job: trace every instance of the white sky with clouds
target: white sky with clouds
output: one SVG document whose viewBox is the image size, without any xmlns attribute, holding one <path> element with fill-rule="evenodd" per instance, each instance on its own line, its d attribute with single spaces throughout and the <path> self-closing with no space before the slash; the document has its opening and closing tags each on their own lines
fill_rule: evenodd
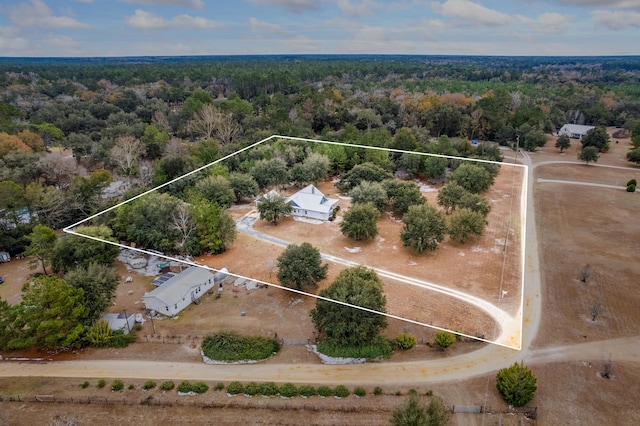
<svg viewBox="0 0 640 426">
<path fill-rule="evenodd" d="M 0 0 L 0 57 L 188 55 L 278 54 L 370 54 L 519 55 L 640 55 L 640 0 L 289 0 Z"/>
</svg>

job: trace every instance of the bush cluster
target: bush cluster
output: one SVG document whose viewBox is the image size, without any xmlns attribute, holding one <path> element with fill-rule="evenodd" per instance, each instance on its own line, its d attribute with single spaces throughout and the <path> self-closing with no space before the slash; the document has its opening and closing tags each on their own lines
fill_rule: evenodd
<svg viewBox="0 0 640 426">
<path fill-rule="evenodd" d="M 237 381 L 234 381 L 229 384 L 227 388 L 227 393 L 233 395 L 241 394 L 244 393 L 244 389 L 243 384 Z"/>
<path fill-rule="evenodd" d="M 345 346 L 333 341 L 330 339 L 323 339 L 318 343 L 317 348 L 320 353 L 333 357 L 348 358 L 364 358 L 371 359 L 381 357 L 388 358 L 393 351 L 393 346 L 391 340 L 379 336 L 369 344 L 356 347 Z"/>
<path fill-rule="evenodd" d="M 417 342 L 415 337 L 409 333 L 402 333 L 396 337 L 396 342 L 399 348 L 405 350 L 412 349 L 410 348 L 416 347 L 415 346 Z"/>
<path fill-rule="evenodd" d="M 243 336 L 235 332 L 221 332 L 212 335 L 205 338 L 202 344 L 202 350 L 205 356 L 214 360 L 223 361 L 264 360 L 280 350 L 280 346 L 277 340 L 261 336 Z"/>
<path fill-rule="evenodd" d="M 344 386 L 343 385 L 339 385 L 334 389 L 334 393 L 335 397 L 341 398 L 345 398 L 349 396 L 350 394 L 349 390 Z"/>
<path fill-rule="evenodd" d="M 112 391 L 117 392 L 123 391 L 124 387 L 124 384 L 122 380 L 118 379 L 117 379 L 112 382 L 111 389 Z"/>
<path fill-rule="evenodd" d="M 299 394 L 304 397 L 311 397 L 317 395 L 316 389 L 312 386 L 308 385 L 302 385 L 299 390 Z"/>
<path fill-rule="evenodd" d="M 157 386 L 156 382 L 152 380 L 147 380 L 143 385 L 143 390 L 149 390 L 154 388 Z"/>
<path fill-rule="evenodd" d="M 286 383 L 280 387 L 280 396 L 285 397 L 289 398 L 297 396 L 299 392 L 298 388 L 293 384 L 291 383 Z"/>
<path fill-rule="evenodd" d="M 323 385 L 321 386 L 319 386 L 317 390 L 317 394 L 322 397 L 328 397 L 333 396 L 334 392 L 330 387 Z"/>
<path fill-rule="evenodd" d="M 136 338 L 134 334 L 126 334 L 121 330 L 117 330 L 119 331 L 114 331 L 112 336 L 108 343 L 108 347 L 119 348 L 125 348 L 131 343 L 135 342 Z"/>
<path fill-rule="evenodd" d="M 440 330 L 436 332 L 434 341 L 437 346 L 443 351 L 444 351 L 455 343 L 456 339 L 455 335 L 451 333 L 444 331 Z"/>
<path fill-rule="evenodd" d="M 173 381 L 166 381 L 162 383 L 161 388 L 161 389 L 166 391 L 171 390 L 175 388 L 175 385 Z"/>
<path fill-rule="evenodd" d="M 184 381 L 179 384 L 178 389 L 177 387 L 178 392 L 185 393 L 193 392 L 198 394 L 202 394 L 208 391 L 209 387 L 203 382 L 191 383 L 187 381 Z"/>
<path fill-rule="evenodd" d="M 260 385 L 259 385 L 255 382 L 249 382 L 244 388 L 244 394 L 247 395 L 251 396 L 258 395 L 260 392 Z"/>
</svg>

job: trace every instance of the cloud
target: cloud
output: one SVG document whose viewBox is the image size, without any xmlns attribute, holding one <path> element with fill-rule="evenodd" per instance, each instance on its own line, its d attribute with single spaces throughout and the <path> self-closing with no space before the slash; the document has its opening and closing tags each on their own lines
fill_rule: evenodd
<svg viewBox="0 0 640 426">
<path fill-rule="evenodd" d="M 94 1 L 92 0 L 72 0 L 78 3 L 91 3 Z"/>
<path fill-rule="evenodd" d="M 80 29 L 89 28 L 89 26 L 74 19 L 66 16 L 54 16 L 50 8 L 45 4 L 43 0 L 30 0 L 31 5 L 24 3 L 14 7 L 8 8 L 8 13 L 10 20 L 19 26 L 32 26 L 54 28 L 69 28 Z"/>
<path fill-rule="evenodd" d="M 179 28 L 191 29 L 195 28 L 200 29 L 212 29 L 224 27 L 225 25 L 212 20 L 199 17 L 195 17 L 184 14 L 176 16 L 170 19 L 166 19 L 162 17 L 143 10 L 137 9 L 132 17 L 131 15 L 124 20 L 131 26 L 140 29 L 156 29 Z"/>
<path fill-rule="evenodd" d="M 335 0 L 336 4 L 343 13 L 350 17 L 361 17 L 372 16 L 374 11 L 378 6 L 375 1 L 371 0 L 361 0 L 357 3 L 353 0 Z"/>
<path fill-rule="evenodd" d="M 167 55 L 169 51 L 169 55 L 210 55 L 218 52 L 212 52 L 209 46 L 204 46 L 196 44 L 176 42 L 161 42 L 155 41 L 151 43 L 137 43 L 135 46 L 135 50 L 124 53 L 126 55 Z"/>
<path fill-rule="evenodd" d="M 301 14 L 305 12 L 318 10 L 325 3 L 329 3 L 328 1 L 314 0 L 249 0 L 254 4 L 264 6 L 270 6 L 281 7 L 295 14 Z M 331 0 L 345 15 L 352 17 L 363 17 L 372 16 L 374 11 L 378 6 L 375 0 Z"/>
<path fill-rule="evenodd" d="M 431 21 L 419 21 L 403 22 L 396 26 L 374 26 L 358 21 L 339 18 L 324 20 L 326 26 L 339 37 L 339 53 L 375 53 L 414 52 L 419 48 L 423 47 L 426 41 L 436 41 L 431 31 L 436 24 Z"/>
<path fill-rule="evenodd" d="M 443 15 L 448 16 L 466 21 L 472 24 L 487 26 L 502 26 L 511 24 L 515 21 L 511 16 L 485 7 L 469 0 L 447 0 L 443 3 L 435 2 L 431 4 L 433 10 Z"/>
<path fill-rule="evenodd" d="M 298 32 L 292 31 L 279 25 L 259 20 L 252 16 L 248 21 L 249 26 L 252 33 L 258 34 L 264 38 L 270 38 L 264 36 L 273 36 L 279 42 L 290 47 L 295 52 L 303 53 L 312 52 L 317 52 L 318 49 L 316 41 Z"/>
<path fill-rule="evenodd" d="M 62 35 L 56 34 L 48 34 L 46 38 L 42 42 L 42 44 L 50 48 L 54 49 L 59 55 L 66 56 L 82 56 L 87 55 L 82 45 L 74 39 L 70 37 Z"/>
<path fill-rule="evenodd" d="M 128 3 L 140 4 L 148 6 L 177 6 L 195 9 L 204 9 L 205 5 L 204 0 L 118 0 L 120 1 Z"/>
<path fill-rule="evenodd" d="M 590 12 L 596 26 L 603 27 L 613 30 L 620 30 L 625 28 L 634 27 L 640 28 L 640 13 L 636 12 L 622 11 L 610 11 L 599 10 Z"/>
<path fill-rule="evenodd" d="M 567 30 L 574 18 L 572 15 L 564 15 L 554 12 L 550 13 L 539 14 L 535 20 L 521 15 L 517 15 L 518 20 L 530 27 L 531 27 L 542 33 L 551 33 L 556 34 Z"/>
<path fill-rule="evenodd" d="M 636 9 L 640 10 L 640 3 L 636 0 L 556 0 L 561 4 L 569 5 L 574 6 L 579 6 L 591 8 L 596 7 L 600 8 L 615 9 Z"/>
<path fill-rule="evenodd" d="M 19 32 L 16 27 L 6 26 L 0 26 L 0 37 L 10 37 L 18 35 Z"/>
<path fill-rule="evenodd" d="M 315 10 L 319 9 L 322 2 L 321 0 L 251 0 L 251 2 L 258 5 L 267 6 L 274 6 L 281 7 L 292 12 L 296 14 L 300 14 L 304 12 Z"/>
<path fill-rule="evenodd" d="M 20 56 L 24 56 L 24 52 L 29 48 L 29 43 L 26 39 L 18 37 L 3 37 L 0 33 L 0 49 L 7 54 L 12 54 L 14 53 Z"/>
<path fill-rule="evenodd" d="M 250 17 L 248 21 L 249 26 L 251 31 L 257 33 L 263 33 L 276 35 L 283 36 L 287 36 L 292 34 L 292 32 L 276 24 L 274 24 L 264 21 L 262 21 L 254 17 Z"/>
</svg>

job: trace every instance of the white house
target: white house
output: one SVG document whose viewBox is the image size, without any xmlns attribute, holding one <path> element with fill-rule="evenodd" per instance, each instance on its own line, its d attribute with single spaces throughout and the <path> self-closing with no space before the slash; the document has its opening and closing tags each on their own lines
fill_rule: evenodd
<svg viewBox="0 0 640 426">
<path fill-rule="evenodd" d="M 207 291 L 213 288 L 217 280 L 212 272 L 204 268 L 192 266 L 182 272 L 171 277 L 152 291 L 144 294 L 143 299 L 146 308 L 167 316 L 173 317 L 188 306 L 194 301 L 196 301 Z M 227 274 L 223 274 L 225 278 Z"/>
<path fill-rule="evenodd" d="M 590 130 L 594 128 L 594 126 L 590 126 L 573 124 L 564 124 L 558 132 L 558 136 L 565 135 L 577 139 L 581 140 L 584 135 Z"/>
<path fill-rule="evenodd" d="M 326 220 L 331 219 L 334 210 L 337 206 L 338 200 L 336 199 L 327 198 L 320 190 L 313 185 L 309 185 L 287 198 L 286 201 L 290 203 L 292 207 L 291 215 L 306 217 L 315 219 Z"/>
</svg>

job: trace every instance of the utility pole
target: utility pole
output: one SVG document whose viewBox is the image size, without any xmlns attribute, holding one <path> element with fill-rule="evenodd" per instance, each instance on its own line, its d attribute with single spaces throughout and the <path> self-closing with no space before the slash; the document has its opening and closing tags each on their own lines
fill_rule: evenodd
<svg viewBox="0 0 640 426">
<path fill-rule="evenodd" d="M 126 311 L 127 310 L 123 308 L 124 316 L 125 316 L 125 320 L 127 327 L 129 333 L 131 333 L 131 329 L 129 324 L 127 315 Z"/>
<path fill-rule="evenodd" d="M 150 318 L 152 326 L 153 333 L 155 336 L 156 332 L 156 331 L 153 319 L 153 314 L 152 316 L 150 311 L 149 319 Z"/>
</svg>

